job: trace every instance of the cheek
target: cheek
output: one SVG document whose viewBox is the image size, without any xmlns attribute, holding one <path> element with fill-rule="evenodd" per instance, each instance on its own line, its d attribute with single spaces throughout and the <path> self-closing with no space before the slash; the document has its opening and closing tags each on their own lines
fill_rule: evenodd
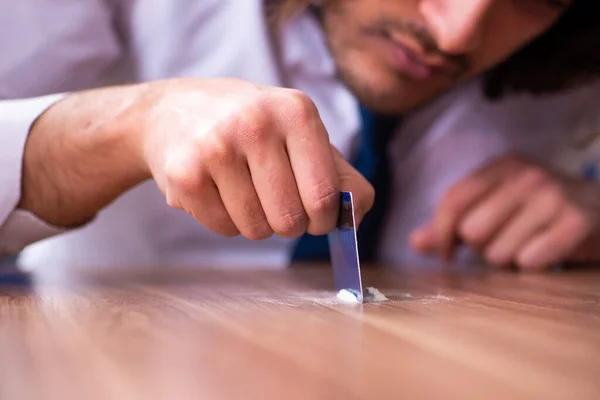
<svg viewBox="0 0 600 400">
<path fill-rule="evenodd" d="M 377 56 L 376 52 L 372 51 L 372 37 L 365 35 L 363 28 L 367 23 L 361 19 L 361 15 L 354 8 L 348 7 L 354 3 L 347 0 L 341 0 L 329 10 L 330 12 L 326 15 L 325 24 L 326 35 L 329 46 L 338 65 L 341 64 L 346 68 L 350 66 L 363 69 L 365 71 L 378 71 L 381 61 Z M 348 1 L 347 5 L 343 4 Z"/>
</svg>

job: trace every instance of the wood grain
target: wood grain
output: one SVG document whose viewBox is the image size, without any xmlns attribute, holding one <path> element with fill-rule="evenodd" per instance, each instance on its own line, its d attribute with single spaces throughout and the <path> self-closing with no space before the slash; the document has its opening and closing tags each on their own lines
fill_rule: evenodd
<svg viewBox="0 0 600 400">
<path fill-rule="evenodd" d="M 0 399 L 399 399 L 600 399 L 600 270 L 537 275 L 459 271 L 366 269 L 364 284 L 378 287 L 391 301 L 356 306 L 341 304 L 335 299 L 329 270 L 325 265 L 277 272 L 253 271 L 207 271 L 175 269 L 68 274 L 40 278 L 30 286 L 0 284 Z"/>
</svg>

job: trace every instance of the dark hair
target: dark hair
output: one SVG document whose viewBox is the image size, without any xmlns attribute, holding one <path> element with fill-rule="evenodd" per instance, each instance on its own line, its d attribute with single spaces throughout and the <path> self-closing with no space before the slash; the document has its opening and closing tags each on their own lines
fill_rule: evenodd
<svg viewBox="0 0 600 400">
<path fill-rule="evenodd" d="M 576 0 L 561 19 L 545 33 L 504 62 L 488 72 L 485 88 L 486 95 L 491 98 L 498 98 L 509 92 L 527 92 L 535 94 L 550 93 L 572 88 L 585 84 L 600 76 L 600 0 Z"/>
</svg>

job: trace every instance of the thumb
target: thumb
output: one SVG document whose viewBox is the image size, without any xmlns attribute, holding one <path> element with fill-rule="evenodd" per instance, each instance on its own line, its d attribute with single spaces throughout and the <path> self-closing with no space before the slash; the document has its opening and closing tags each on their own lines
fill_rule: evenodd
<svg viewBox="0 0 600 400">
<path fill-rule="evenodd" d="M 339 179 L 340 190 L 351 192 L 353 196 L 355 212 L 355 221 L 357 228 L 364 216 L 373 206 L 375 193 L 373 187 L 364 176 L 351 165 L 336 148 L 332 146 L 333 157 Z"/>
</svg>

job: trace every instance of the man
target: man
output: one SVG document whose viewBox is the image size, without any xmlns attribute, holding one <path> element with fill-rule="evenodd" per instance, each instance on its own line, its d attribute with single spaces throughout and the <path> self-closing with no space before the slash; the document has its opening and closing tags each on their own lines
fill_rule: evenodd
<svg viewBox="0 0 600 400">
<path fill-rule="evenodd" d="M 359 221 L 373 204 L 373 188 L 344 158 L 351 158 L 352 139 L 359 126 L 356 102 L 346 88 L 366 107 L 378 113 L 406 116 L 410 125 L 413 114 L 427 113 L 427 105 L 448 92 L 492 70 L 487 92 L 495 95 L 503 89 L 548 89 L 543 78 L 524 83 L 511 75 L 510 62 L 518 67 L 528 51 L 547 56 L 554 48 L 544 49 L 558 30 L 575 31 L 571 25 L 594 32 L 589 19 L 596 7 L 591 1 L 397 0 L 326 1 L 310 13 L 305 1 L 272 2 L 275 13 L 299 9 L 300 16 L 283 24 L 281 32 L 268 23 L 263 1 L 182 1 L 176 2 L 71 0 L 57 4 L 39 0 L 26 3 L 6 2 L 0 8 L 1 36 L 19 38 L 14 42 L 2 41 L 1 96 L 10 100 L 0 103 L 3 159 L 1 217 L 0 243 L 5 252 L 16 252 L 29 243 L 40 241 L 24 250 L 21 264 L 31 267 L 56 264 L 164 264 L 284 266 L 297 238 L 305 232 L 322 235 L 333 228 L 339 190 L 352 190 L 357 200 Z M 484 251 L 502 225 L 495 218 L 493 229 L 461 220 L 486 195 L 506 178 L 479 183 L 485 171 L 471 180 L 466 201 L 445 200 L 431 225 L 415 233 L 414 247 L 447 256 L 457 237 Z M 530 229 L 528 237 L 544 235 L 541 225 L 552 233 L 550 243 L 533 238 L 536 251 L 553 249 L 557 230 L 574 236 L 543 262 L 503 249 L 503 261 L 538 267 L 564 258 L 595 231 L 596 225 L 580 222 L 598 211 L 556 193 L 574 222 L 551 226 L 547 220 Z M 563 86 L 596 73 L 589 65 L 551 76 Z M 559 178 L 536 168 L 538 176 L 518 179 L 520 187 L 543 180 L 558 188 Z M 531 170 L 529 161 L 519 160 L 502 169 L 502 176 Z M 530 199 L 524 199 L 503 211 L 503 221 Z M 385 240 L 397 240 L 387 227 Z M 588 47 L 575 56 L 592 55 Z M 176 76 L 201 77 L 164 80 Z M 322 29 L 329 47 L 323 46 Z M 75 91 L 67 96 L 50 94 Z M 580 191 L 596 190 L 588 185 Z"/>
</svg>

